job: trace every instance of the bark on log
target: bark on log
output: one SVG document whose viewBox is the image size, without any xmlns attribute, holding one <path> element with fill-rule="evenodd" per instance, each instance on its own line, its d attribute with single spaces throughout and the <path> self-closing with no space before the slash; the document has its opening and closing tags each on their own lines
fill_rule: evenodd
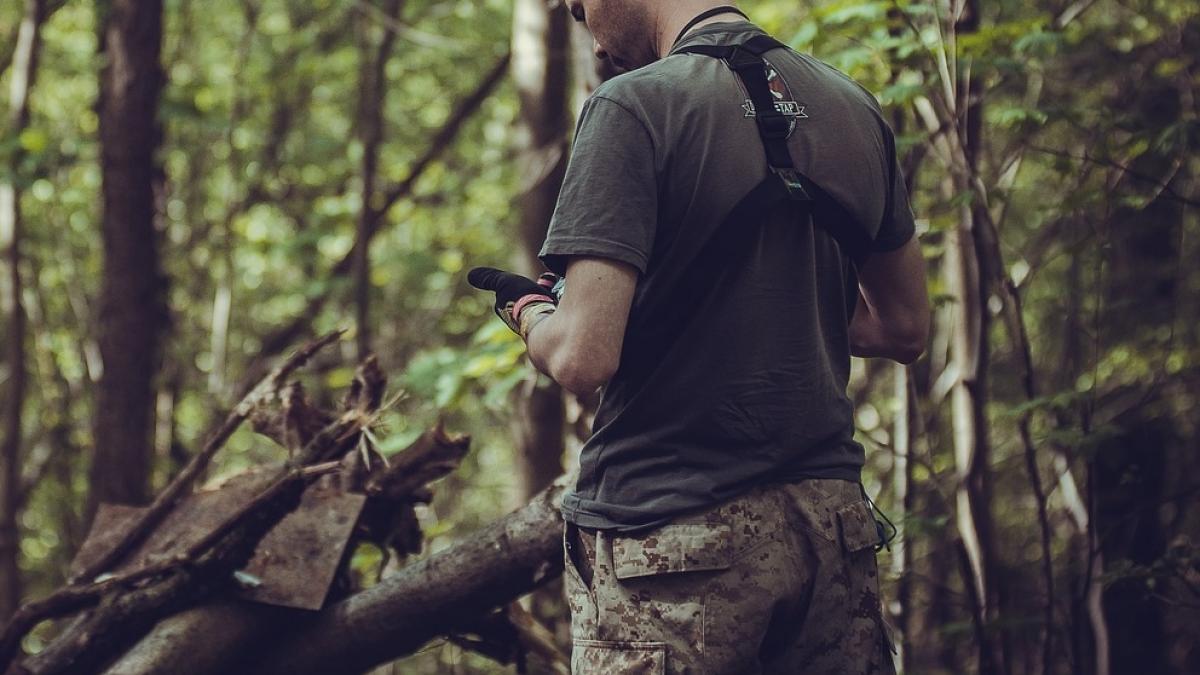
<svg viewBox="0 0 1200 675">
<path fill-rule="evenodd" d="M 314 614 L 224 601 L 188 611 L 162 623 L 107 671 L 108 675 L 154 672 L 193 675 L 217 672 L 287 673 L 291 675 L 358 672 L 412 653 L 432 638 L 457 632 L 494 608 L 502 607 L 562 573 L 560 502 L 563 488 L 575 479 L 570 476 L 561 478 L 522 508 L 491 524 L 472 537 L 426 559 L 411 564 L 379 584 Z"/>
<path fill-rule="evenodd" d="M 143 675 L 147 673 L 173 673 L 179 675 L 228 672 L 225 668 L 232 655 L 255 648 L 275 627 L 288 625 L 302 611 L 233 600 L 222 600 L 185 611 L 161 621 L 150 633 L 105 671 L 105 675 Z"/>
</svg>

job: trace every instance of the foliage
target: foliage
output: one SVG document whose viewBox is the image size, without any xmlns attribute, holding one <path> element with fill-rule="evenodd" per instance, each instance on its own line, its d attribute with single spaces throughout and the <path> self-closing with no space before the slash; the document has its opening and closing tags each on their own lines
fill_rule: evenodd
<svg viewBox="0 0 1200 675">
<path fill-rule="evenodd" d="M 1019 294 L 1040 390 L 1031 399 L 1023 389 L 1023 365 L 994 288 L 988 416 L 994 448 L 994 510 L 1005 569 L 1016 603 L 1000 628 L 1025 637 L 1040 630 L 1040 551 L 1018 423 L 1028 416 L 1050 505 L 1061 618 L 1076 610 L 1083 561 L 1056 478 L 1056 452 L 1085 487 L 1093 516 L 1112 525 L 1104 551 L 1116 555 L 1101 580 L 1111 586 L 1135 581 L 1160 600 L 1180 578 L 1195 588 L 1198 522 L 1184 507 L 1194 496 L 1200 375 L 1198 224 L 1200 5 L 1162 0 L 1043 3 L 1015 0 L 983 4 L 978 31 L 950 35 L 949 4 L 915 0 L 746 1 L 745 10 L 774 35 L 848 73 L 876 95 L 896 133 L 927 257 L 939 326 L 926 357 L 910 370 L 918 400 L 913 450 L 915 510 L 902 519 L 915 558 L 908 572 L 918 603 L 954 605 L 935 636 L 962 665 L 974 640 L 957 569 L 942 562 L 955 529 L 951 409 L 943 382 L 955 303 L 943 277 L 947 241 L 963 207 L 986 208 L 996 222 L 1006 279 Z M 268 333 L 305 312 L 308 300 L 326 293 L 333 299 L 311 318 L 314 332 L 353 324 L 352 282 L 331 272 L 353 246 L 361 198 L 361 143 L 356 136 L 361 30 L 377 39 L 383 29 L 369 2 L 258 0 L 167 1 L 164 49 L 162 247 L 170 288 L 172 327 L 162 368 L 156 475 L 160 485 L 230 403 Z M 513 507 L 512 392 L 531 376 L 519 341 L 494 319 L 488 300 L 462 283 L 465 268 L 510 262 L 519 185 L 512 130 L 521 104 L 507 82 L 477 110 L 447 152 L 422 175 L 411 195 L 388 210 L 370 249 L 374 344 L 401 397 L 385 416 L 387 455 L 440 418 L 476 440 L 462 471 L 444 482 L 433 506 L 421 512 L 432 551 Z M 100 279 L 96 5 L 71 1 L 48 21 L 30 128 L 14 137 L 0 135 L 0 160 L 23 149 L 15 183 L 24 189 L 26 302 L 34 326 L 28 344 L 35 385 L 26 400 L 26 463 L 49 456 L 45 473 L 21 518 L 21 562 L 32 598 L 60 584 L 78 543 L 98 358 L 94 328 L 106 319 L 94 304 Z M 455 106 L 509 48 L 512 4 L 501 0 L 408 0 L 400 20 L 407 27 L 388 63 L 380 183 L 401 182 Z M 858 362 L 852 384 L 861 439 L 869 453 L 867 488 L 891 514 L 902 511 L 892 491 L 897 400 L 890 367 Z M 955 192 L 923 111 L 948 90 L 982 112 L 978 167 L 988 202 L 973 191 Z M 232 438 L 217 475 L 280 458 L 280 450 L 245 430 Z M 1105 514 L 1123 500 L 1147 510 L 1158 543 L 1147 545 Z M 351 373 L 349 345 L 340 362 L 322 366 L 312 392 L 342 387 Z M 214 336 L 223 291 L 232 299 L 222 364 Z M 22 3 L 0 3 L 0 44 L 14 33 Z M 953 71 L 980 83 L 980 101 L 969 101 Z M 1176 629 L 1175 606 L 1162 601 L 1167 634 Z M 377 558 L 364 550 L 355 563 L 363 575 Z M 1064 654 L 1071 636 L 1052 626 Z M 942 571 L 942 587 L 920 577 Z"/>
</svg>

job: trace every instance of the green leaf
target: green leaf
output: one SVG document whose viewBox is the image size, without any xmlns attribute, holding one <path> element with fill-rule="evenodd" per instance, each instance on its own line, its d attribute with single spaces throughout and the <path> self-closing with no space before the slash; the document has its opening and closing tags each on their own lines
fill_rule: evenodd
<svg viewBox="0 0 1200 675">
<path fill-rule="evenodd" d="M 788 41 L 789 45 L 799 50 L 812 44 L 818 33 L 818 27 L 816 23 L 811 21 L 806 21 Z"/>
<path fill-rule="evenodd" d="M 843 2 L 841 3 L 834 3 L 821 10 L 825 24 L 835 25 L 858 21 L 869 22 L 883 19 L 886 15 L 889 3 L 879 2 L 863 2 L 851 3 Z"/>
<path fill-rule="evenodd" d="M 1011 128 L 1020 126 L 1029 123 L 1038 127 L 1045 124 L 1048 118 L 1046 114 L 1040 110 L 1014 105 L 999 105 L 988 108 L 986 113 L 988 121 L 1002 127 Z"/>
<path fill-rule="evenodd" d="M 896 83 L 880 91 L 879 96 L 881 104 L 886 106 L 906 104 L 916 98 L 924 90 L 924 86 L 920 84 Z M 923 136 L 919 137 L 923 140 Z"/>
<path fill-rule="evenodd" d="M 45 132 L 39 128 L 33 127 L 28 127 L 19 134 L 19 145 L 30 154 L 39 154 L 45 151 L 49 144 L 49 139 Z"/>
</svg>

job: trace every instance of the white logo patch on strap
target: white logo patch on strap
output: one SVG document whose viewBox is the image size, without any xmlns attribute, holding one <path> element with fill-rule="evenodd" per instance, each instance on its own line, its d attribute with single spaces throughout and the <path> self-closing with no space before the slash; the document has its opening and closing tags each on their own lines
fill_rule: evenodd
<svg viewBox="0 0 1200 675">
<path fill-rule="evenodd" d="M 792 118 L 792 126 L 789 130 L 789 137 L 795 127 L 796 119 L 807 119 L 806 106 L 798 103 L 792 95 L 786 83 L 779 75 L 774 67 L 768 63 L 765 64 L 768 86 L 774 100 L 774 107 L 779 113 Z M 747 96 L 742 105 L 745 117 L 754 117 L 756 114 L 753 102 Z"/>
</svg>

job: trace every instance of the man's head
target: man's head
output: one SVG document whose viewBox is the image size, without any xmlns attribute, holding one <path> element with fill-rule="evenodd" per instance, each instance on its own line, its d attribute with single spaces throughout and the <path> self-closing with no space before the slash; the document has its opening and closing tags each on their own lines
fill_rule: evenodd
<svg viewBox="0 0 1200 675">
<path fill-rule="evenodd" d="M 659 0 L 567 0 L 568 8 L 575 19 L 586 23 L 595 41 L 594 49 L 597 57 L 609 59 L 620 70 L 631 70 L 648 64 L 658 59 L 656 22 L 660 4 Z"/>
<path fill-rule="evenodd" d="M 596 57 L 608 60 L 620 70 L 632 70 L 656 61 L 669 50 L 678 31 L 700 13 L 718 6 L 735 4 L 734 0 L 565 0 L 570 11 L 576 20 L 585 22 L 594 37 Z"/>
</svg>

